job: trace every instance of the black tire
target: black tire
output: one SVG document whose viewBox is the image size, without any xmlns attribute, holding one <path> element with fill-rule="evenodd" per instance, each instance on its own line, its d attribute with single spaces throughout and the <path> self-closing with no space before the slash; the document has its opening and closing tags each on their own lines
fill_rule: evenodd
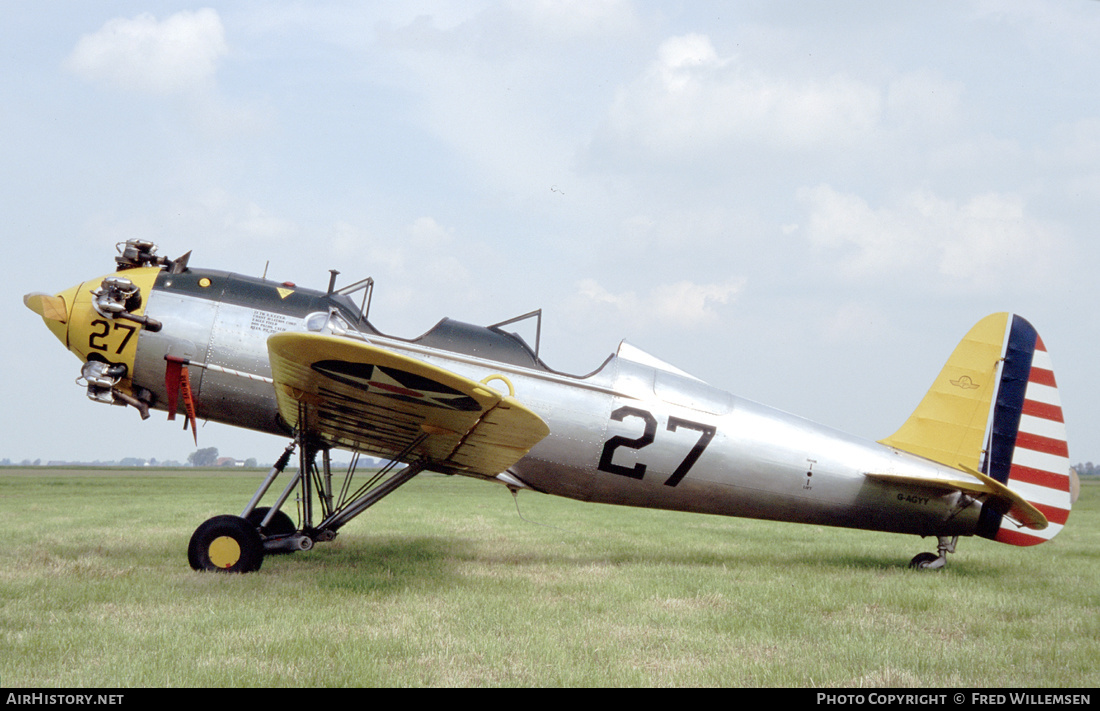
<svg viewBox="0 0 1100 711">
<path fill-rule="evenodd" d="M 923 552 L 918 554 L 910 561 L 909 566 L 910 569 L 924 569 L 939 558 L 937 554 L 929 552 Z"/>
<path fill-rule="evenodd" d="M 298 530 L 290 516 L 281 510 L 277 512 L 268 526 L 261 534 L 268 536 L 275 536 L 293 534 Z M 260 525 L 270 509 L 266 507 L 255 508 L 245 519 L 251 523 L 258 529 Z"/>
<path fill-rule="evenodd" d="M 263 543 L 255 525 L 238 516 L 223 515 L 211 518 L 198 527 L 191 538 L 188 549 L 188 557 L 191 567 L 198 571 L 237 572 L 253 572 L 259 570 L 262 564 L 264 554 Z"/>
</svg>

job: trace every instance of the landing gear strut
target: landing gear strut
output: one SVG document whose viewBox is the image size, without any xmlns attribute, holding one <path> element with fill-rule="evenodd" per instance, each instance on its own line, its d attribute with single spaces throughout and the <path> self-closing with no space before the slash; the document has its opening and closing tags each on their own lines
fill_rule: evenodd
<svg viewBox="0 0 1100 711">
<path fill-rule="evenodd" d="M 914 569 L 939 569 L 945 567 L 947 554 L 955 552 L 958 536 L 951 537 L 941 536 L 938 539 L 938 553 L 924 552 L 916 555 L 909 563 L 909 568 Z"/>
<path fill-rule="evenodd" d="M 334 490 L 328 449 L 301 435 L 287 446 L 240 516 L 225 515 L 212 517 L 197 528 L 189 543 L 188 556 L 191 567 L 198 571 L 249 572 L 259 570 L 265 554 L 311 550 L 315 542 L 332 541 L 341 527 L 405 483 L 426 467 L 420 461 L 400 466 L 399 461 L 421 444 L 425 434 L 411 442 L 394 462 L 368 475 L 367 480 L 355 488 L 351 486 L 360 455 L 354 454 L 338 490 Z M 299 447 L 299 468 L 271 507 L 258 507 L 259 502 L 286 466 L 295 447 Z M 296 488 L 299 519 L 298 525 L 282 508 Z M 314 525 L 315 506 L 321 520 Z M 317 466 L 317 453 L 322 455 L 321 468 Z"/>
</svg>

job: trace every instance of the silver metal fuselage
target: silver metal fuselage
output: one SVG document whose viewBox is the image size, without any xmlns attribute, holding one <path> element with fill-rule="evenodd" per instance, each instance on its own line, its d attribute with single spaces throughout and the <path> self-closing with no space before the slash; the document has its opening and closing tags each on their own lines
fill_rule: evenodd
<svg viewBox="0 0 1100 711">
<path fill-rule="evenodd" d="M 973 535 L 982 505 L 962 502 L 958 492 L 872 479 L 866 473 L 936 474 L 950 471 L 944 466 L 872 441 L 864 440 L 734 396 L 681 373 L 654 365 L 625 348 L 592 374 L 579 377 L 486 357 L 476 352 L 457 352 L 430 342 L 354 332 L 349 335 L 480 381 L 495 375 L 504 376 L 514 389 L 515 397 L 547 421 L 551 433 L 499 479 L 508 485 L 584 501 L 936 536 Z M 290 434 L 279 421 L 267 350 L 267 337 L 281 331 L 307 331 L 305 314 L 290 313 L 278 296 L 246 303 L 175 286 L 172 280 L 193 284 L 198 271 L 185 276 L 161 273 L 145 307 L 145 313 L 163 323 L 162 331 L 141 331 L 132 376 L 133 386 L 150 390 L 155 408 L 166 404 L 165 356 L 189 359 L 197 418 L 279 435 Z M 322 292 L 309 292 L 321 301 Z"/>
</svg>

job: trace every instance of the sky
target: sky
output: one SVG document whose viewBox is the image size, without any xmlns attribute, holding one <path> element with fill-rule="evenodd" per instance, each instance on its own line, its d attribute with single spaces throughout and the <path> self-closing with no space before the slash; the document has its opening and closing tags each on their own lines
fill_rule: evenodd
<svg viewBox="0 0 1100 711">
<path fill-rule="evenodd" d="M 133 238 L 154 240 L 169 258 L 193 251 L 192 264 L 324 288 L 334 268 L 342 285 L 370 276 L 376 281 L 370 321 L 386 334 L 414 338 L 445 316 L 485 325 L 542 308 L 541 356 L 555 369 L 580 374 L 594 370 L 622 339 L 724 390 L 871 439 L 887 437 L 907 418 L 968 328 L 990 312 L 1013 311 L 1032 321 L 1051 353 L 1066 418 L 1071 462 L 1100 461 L 1100 390 L 1094 364 L 1100 351 L 1100 94 L 1100 1 L 1025 0 L 645 2 L 598 0 L 334 2 L 7 2 L 0 3 L 0 226 L 7 268 L 0 295 L 9 315 L 0 354 L 4 378 L 0 459 L 109 461 L 129 457 L 186 460 L 196 443 L 161 411 L 143 423 L 134 409 L 94 404 L 75 383 L 80 364 L 21 303 L 25 292 L 56 292 L 114 269 L 115 244 Z M 229 456 L 274 461 L 286 440 L 210 423 L 199 427 L 198 443 Z"/>
</svg>

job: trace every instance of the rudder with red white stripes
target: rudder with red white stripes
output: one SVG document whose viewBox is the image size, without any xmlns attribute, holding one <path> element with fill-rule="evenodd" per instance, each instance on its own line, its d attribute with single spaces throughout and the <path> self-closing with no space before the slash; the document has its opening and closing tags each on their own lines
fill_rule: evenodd
<svg viewBox="0 0 1100 711">
<path fill-rule="evenodd" d="M 983 507 L 977 530 L 977 534 L 997 541 L 1020 546 L 1036 545 L 1054 537 L 1066 523 L 1072 504 L 1072 483 L 1062 408 L 1049 355 L 1042 340 L 1032 325 L 1020 316 L 1010 315 L 1007 322 L 1000 376 L 987 435 L 986 454 L 982 472 L 1009 487 L 1041 512 L 1048 519 L 1048 526 L 1040 530 L 1022 527 L 992 506 Z"/>
</svg>

